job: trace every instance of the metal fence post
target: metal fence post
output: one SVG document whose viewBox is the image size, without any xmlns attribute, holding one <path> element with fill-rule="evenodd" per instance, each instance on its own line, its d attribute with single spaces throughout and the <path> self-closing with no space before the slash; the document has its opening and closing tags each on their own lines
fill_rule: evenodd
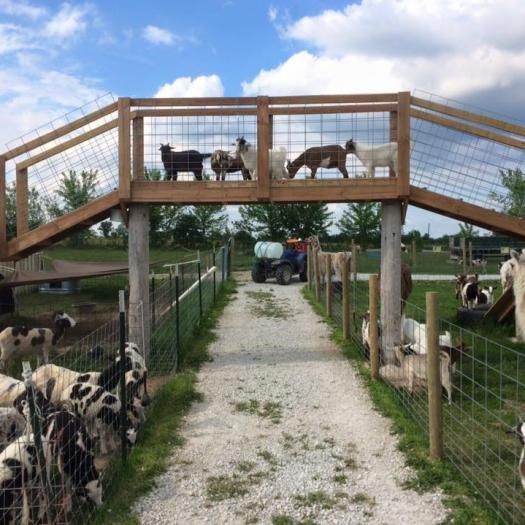
<svg viewBox="0 0 525 525">
<path fill-rule="evenodd" d="M 369 315 L 370 313 L 369 330 L 370 356 L 371 375 L 373 379 L 378 379 L 379 375 L 379 356 L 378 333 L 378 293 L 379 283 L 377 274 L 371 274 L 369 277 Z"/>
<path fill-rule="evenodd" d="M 346 258 L 343 265 L 341 280 L 342 278 L 342 314 L 343 318 L 342 321 L 343 335 L 344 339 L 349 339 L 350 335 L 350 300 L 349 293 L 350 261 Z"/>
<path fill-rule="evenodd" d="M 441 389 L 440 368 L 439 335 L 439 315 L 438 292 L 426 292 L 426 318 L 427 350 L 427 368 L 429 424 L 430 454 L 432 459 L 439 459 L 443 457 L 443 422 Z"/>
<path fill-rule="evenodd" d="M 216 299 L 216 256 L 215 249 L 212 254 L 213 277 L 213 294 L 214 302 Z"/>
<path fill-rule="evenodd" d="M 201 264 L 200 259 L 197 264 L 198 276 L 198 282 L 199 304 L 199 322 L 202 322 L 203 314 L 202 292 L 201 270 Z"/>
<path fill-rule="evenodd" d="M 175 310 L 176 330 L 176 364 L 175 368 L 177 371 L 180 353 L 181 349 L 180 328 L 180 310 L 179 297 L 180 291 L 178 265 L 176 266 L 175 283 L 175 296 L 176 306 Z"/>
<path fill-rule="evenodd" d="M 326 312 L 328 317 L 332 317 L 332 263 L 331 254 L 325 254 L 326 272 Z"/>
<path fill-rule="evenodd" d="M 225 248 L 223 245 L 222 248 L 221 258 L 222 264 L 222 269 L 221 267 L 222 274 L 221 279 L 222 277 L 222 283 L 224 283 L 225 277 Z"/>
<path fill-rule="evenodd" d="M 125 462 L 127 458 L 127 427 L 126 423 L 127 419 L 126 382 L 125 376 L 126 370 L 125 341 L 126 337 L 125 310 L 125 297 L 124 290 L 119 290 L 119 340 L 120 372 L 120 399 L 121 403 L 120 416 L 121 452 L 122 461 Z"/>
</svg>

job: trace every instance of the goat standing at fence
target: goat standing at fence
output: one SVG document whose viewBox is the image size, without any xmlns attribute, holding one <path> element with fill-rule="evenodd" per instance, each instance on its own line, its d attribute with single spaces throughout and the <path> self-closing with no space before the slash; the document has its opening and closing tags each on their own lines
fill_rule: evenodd
<svg viewBox="0 0 525 525">
<path fill-rule="evenodd" d="M 288 161 L 286 165 L 289 177 L 294 178 L 299 169 L 305 164 L 311 171 L 310 177 L 314 179 L 318 168 L 338 168 L 345 179 L 349 177 L 346 167 L 346 159 L 348 151 L 339 145 L 328 145 L 309 148 L 292 162 Z"/>
<path fill-rule="evenodd" d="M 235 152 L 230 152 L 222 150 L 215 150 L 210 160 L 211 168 L 216 173 L 216 181 L 225 180 L 225 175 L 229 173 L 234 173 L 241 171 L 244 180 L 251 180 L 251 175 L 249 170 L 244 165 L 242 158 Z"/>
<path fill-rule="evenodd" d="M 161 152 L 161 159 L 166 171 L 166 180 L 177 180 L 179 172 L 192 172 L 197 180 L 202 180 L 203 164 L 203 159 L 211 157 L 211 153 L 203 154 L 196 150 L 174 151 L 174 148 L 169 143 L 160 145 L 159 151 Z"/>
<path fill-rule="evenodd" d="M 506 432 L 515 434 L 518 438 L 522 446 L 522 449 L 519 462 L 518 469 L 522 486 L 525 490 L 525 422 L 520 422 L 517 426 Z"/>
<path fill-rule="evenodd" d="M 257 179 L 257 149 L 243 137 L 236 138 L 236 148 L 237 154 L 241 157 L 245 167 L 247 169 L 252 173 L 253 179 Z M 270 149 L 268 152 L 270 177 L 274 179 L 285 179 L 290 178 L 285 167 L 287 153 L 285 148 L 281 148 L 279 149 Z"/>
<path fill-rule="evenodd" d="M 351 139 L 345 145 L 346 152 L 355 154 L 367 170 L 367 177 L 372 178 L 375 176 L 375 167 L 391 167 L 397 176 L 397 157 L 398 149 L 396 141 L 376 146 L 371 146 L 356 142 Z"/>
<path fill-rule="evenodd" d="M 35 355 L 42 358 L 45 364 L 48 362 L 50 353 L 55 350 L 59 342 L 63 337 L 67 329 L 75 326 L 77 322 L 66 313 L 60 311 L 53 314 L 52 318 L 56 327 L 52 329 L 46 328 L 8 327 L 3 330 L 0 334 L 0 349 L 1 353 L 0 362 L 0 369 L 5 370 L 10 359 L 16 355 L 21 358 L 28 358 Z"/>
<path fill-rule="evenodd" d="M 312 255 L 317 254 L 320 278 L 325 281 L 329 271 L 331 275 L 336 274 L 342 280 L 344 264 L 348 261 L 350 261 L 352 256 L 351 252 L 324 252 L 321 247 L 320 242 L 317 236 L 313 235 L 306 239 L 310 242 L 312 250 Z"/>
<path fill-rule="evenodd" d="M 519 342 L 525 342 L 525 254 L 522 254 L 513 268 L 513 273 L 512 277 L 515 302 L 515 316 L 516 336 L 515 340 Z"/>
</svg>

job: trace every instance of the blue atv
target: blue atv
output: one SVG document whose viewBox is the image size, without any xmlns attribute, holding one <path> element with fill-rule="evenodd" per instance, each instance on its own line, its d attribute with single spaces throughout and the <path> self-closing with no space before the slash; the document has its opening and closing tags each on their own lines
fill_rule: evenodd
<svg viewBox="0 0 525 525">
<path fill-rule="evenodd" d="M 269 278 L 275 278 L 278 284 L 287 285 L 291 282 L 293 275 L 299 275 L 300 281 L 307 282 L 307 243 L 300 240 L 292 239 L 288 241 L 285 250 L 280 243 L 258 242 L 255 246 L 255 251 L 256 259 L 251 273 L 253 281 L 257 283 L 263 283 Z"/>
</svg>

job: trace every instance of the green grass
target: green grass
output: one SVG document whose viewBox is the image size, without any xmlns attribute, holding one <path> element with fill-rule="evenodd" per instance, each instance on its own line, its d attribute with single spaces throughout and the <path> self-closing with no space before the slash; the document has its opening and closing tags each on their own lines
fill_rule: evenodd
<svg viewBox="0 0 525 525">
<path fill-rule="evenodd" d="M 432 461 L 428 453 L 428 442 L 425 431 L 413 417 L 426 418 L 425 395 L 417 399 L 418 403 L 402 392 L 396 391 L 381 381 L 373 381 L 356 343 L 344 339 L 339 325 L 333 320 L 326 317 L 324 305 L 316 302 L 314 294 L 305 288 L 304 295 L 318 314 L 322 316 L 330 326 L 333 338 L 342 349 L 346 357 L 354 362 L 363 378 L 378 411 L 393 421 L 393 432 L 398 433 L 400 450 L 405 453 L 407 462 L 415 471 L 415 477 L 407 485 L 417 490 L 427 490 L 440 487 L 446 495 L 445 503 L 450 510 L 447 522 L 463 525 L 472 524 L 488 525 L 498 523 L 498 519 L 492 510 L 488 507 L 484 498 L 490 495 L 480 495 L 479 487 L 475 490 L 448 460 Z M 454 443 L 450 444 L 461 459 L 462 451 L 462 439 L 468 452 L 473 437 L 483 440 L 486 436 L 482 434 L 477 435 L 479 422 L 486 422 L 485 413 L 481 416 L 476 409 L 478 400 L 474 398 L 473 402 L 462 401 L 461 408 L 456 400 L 451 409 L 445 406 L 445 421 L 459 429 L 459 435 L 454 435 Z M 441 317 L 445 319 L 454 319 L 457 305 L 453 292 L 453 284 L 440 282 L 417 282 L 410 300 L 417 306 L 424 307 L 425 290 L 436 290 L 440 292 L 441 304 Z M 353 290 L 356 301 L 357 313 L 365 312 L 368 304 L 367 283 L 358 283 L 358 288 Z M 505 341 L 507 331 L 505 327 L 485 327 L 484 330 Z M 481 482 L 487 479 L 488 474 L 493 475 L 494 464 L 474 473 Z M 501 441 L 507 439 L 501 430 L 490 427 L 495 439 Z M 461 433 L 461 428 L 471 428 L 472 431 Z M 467 374 L 472 363 L 461 372 Z M 517 496 L 522 497 L 522 490 L 519 486 Z M 357 334 L 360 339 L 360 326 L 356 326 Z"/>
<path fill-rule="evenodd" d="M 159 390 L 153 401 L 146 423 L 141 431 L 138 444 L 133 448 L 126 463 L 116 460 L 108 469 L 112 474 L 110 483 L 105 492 L 105 503 L 89 523 L 118 525 L 129 524 L 139 524 L 138 520 L 131 510 L 131 505 L 138 499 L 154 487 L 155 478 L 166 470 L 172 449 L 182 443 L 177 431 L 183 416 L 194 401 L 199 401 L 201 397 L 195 390 L 196 369 L 208 358 L 207 348 L 214 338 L 213 330 L 220 315 L 235 291 L 235 283 L 226 280 L 223 290 L 217 295 L 217 301 L 210 314 L 202 324 L 196 337 L 188 344 L 187 353 L 193 356 L 192 367 L 187 366 Z"/>
</svg>

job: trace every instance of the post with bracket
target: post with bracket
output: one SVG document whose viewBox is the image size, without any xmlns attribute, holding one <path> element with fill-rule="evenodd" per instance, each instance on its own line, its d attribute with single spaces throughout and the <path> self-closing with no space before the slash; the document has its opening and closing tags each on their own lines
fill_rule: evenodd
<svg viewBox="0 0 525 525">
<path fill-rule="evenodd" d="M 257 99 L 257 199 L 261 202 L 269 202 L 271 193 L 270 166 L 269 160 L 270 138 L 269 98 L 266 96 L 259 96 Z"/>
</svg>

